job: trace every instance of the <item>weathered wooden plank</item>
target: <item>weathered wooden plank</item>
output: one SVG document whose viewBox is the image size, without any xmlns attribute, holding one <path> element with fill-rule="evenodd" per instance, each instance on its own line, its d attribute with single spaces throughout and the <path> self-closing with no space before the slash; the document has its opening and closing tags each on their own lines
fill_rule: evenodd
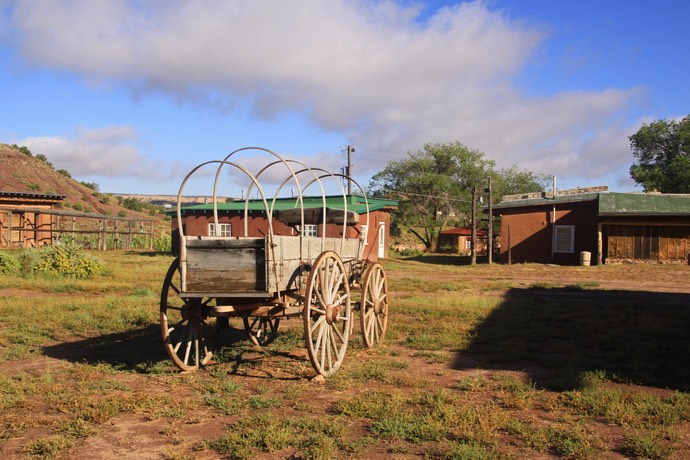
<svg viewBox="0 0 690 460">
<path fill-rule="evenodd" d="M 343 224 L 344 220 L 347 225 L 354 225 L 359 223 L 359 215 L 353 211 L 347 211 L 346 217 L 344 209 L 326 208 L 326 223 L 335 224 Z M 300 208 L 295 208 L 278 212 L 278 220 L 288 225 L 300 225 L 302 222 L 301 218 L 302 213 Z M 304 208 L 304 224 L 313 224 L 317 225 L 323 223 L 323 208 Z"/>
</svg>

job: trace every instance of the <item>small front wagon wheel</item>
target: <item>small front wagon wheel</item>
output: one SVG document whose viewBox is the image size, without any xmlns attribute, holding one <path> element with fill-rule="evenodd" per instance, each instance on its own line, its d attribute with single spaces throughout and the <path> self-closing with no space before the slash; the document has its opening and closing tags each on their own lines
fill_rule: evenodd
<svg viewBox="0 0 690 460">
<path fill-rule="evenodd" d="M 260 347 L 268 345 L 275 340 L 278 334 L 278 330 L 280 322 L 280 318 L 262 317 L 243 317 L 244 328 L 248 335 L 250 340 L 255 346 Z"/>
<path fill-rule="evenodd" d="M 350 332 L 351 310 L 350 295 L 347 275 L 342 260 L 334 251 L 324 251 L 315 261 L 310 272 L 306 287 L 304 312 L 303 316 L 306 347 L 312 364 L 317 373 L 326 377 L 335 373 L 341 365 L 345 356 Z"/>
<path fill-rule="evenodd" d="M 165 348 L 169 356 L 178 368 L 185 371 L 193 371 L 206 364 L 211 360 L 213 353 L 212 349 L 214 342 L 214 325 L 210 323 L 211 319 L 208 314 L 211 308 L 209 304 L 213 299 L 206 299 L 198 298 L 184 299 L 180 297 L 181 289 L 181 281 L 179 271 L 179 259 L 175 259 L 167 272 L 162 289 L 160 303 L 160 319 L 162 336 Z"/>
<path fill-rule="evenodd" d="M 383 341 L 386 332 L 388 316 L 388 294 L 387 279 L 383 267 L 378 263 L 373 263 L 366 271 L 363 276 L 362 290 L 360 308 L 360 324 L 364 343 L 366 347 L 370 348 Z"/>
</svg>

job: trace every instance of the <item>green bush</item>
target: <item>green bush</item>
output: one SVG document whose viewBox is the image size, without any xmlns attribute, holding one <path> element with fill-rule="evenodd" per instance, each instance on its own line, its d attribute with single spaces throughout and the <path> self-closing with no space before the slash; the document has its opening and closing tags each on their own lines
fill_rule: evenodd
<svg viewBox="0 0 690 460">
<path fill-rule="evenodd" d="M 0 274 L 20 274 L 21 265 L 18 259 L 11 254 L 4 251 L 0 251 Z"/>
<path fill-rule="evenodd" d="M 153 244 L 153 249 L 158 252 L 172 252 L 172 243 L 170 235 L 164 235 L 154 239 Z"/>
<path fill-rule="evenodd" d="M 21 259 L 22 273 L 27 274 L 58 274 L 70 278 L 83 279 L 87 279 L 104 272 L 104 266 L 98 261 L 85 254 L 82 248 L 76 245 L 68 244 L 54 246 L 48 246 L 38 249 L 30 249 L 23 252 Z"/>
</svg>

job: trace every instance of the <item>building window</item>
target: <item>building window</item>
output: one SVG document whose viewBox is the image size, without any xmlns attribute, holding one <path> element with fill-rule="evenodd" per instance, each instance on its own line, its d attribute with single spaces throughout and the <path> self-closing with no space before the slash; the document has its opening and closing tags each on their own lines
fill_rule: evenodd
<svg viewBox="0 0 690 460">
<path fill-rule="evenodd" d="M 368 226 L 366 225 L 361 225 L 361 236 L 363 239 L 365 247 L 368 243 L 367 240 L 368 236 L 367 229 L 368 231 Z"/>
<path fill-rule="evenodd" d="M 471 250 L 472 248 L 472 244 L 471 239 L 465 239 L 465 249 L 467 250 Z"/>
<path fill-rule="evenodd" d="M 316 237 L 317 235 L 317 225 L 313 224 L 305 224 L 304 226 L 304 230 L 305 231 L 301 232 L 303 236 L 310 237 Z M 300 226 L 296 226 L 297 230 L 300 231 Z"/>
<path fill-rule="evenodd" d="M 554 225 L 554 253 L 574 253 L 574 241 L 575 227 L 568 225 Z"/>
<path fill-rule="evenodd" d="M 209 223 L 208 231 L 208 235 L 210 236 L 231 237 L 231 224 L 227 223 L 222 223 L 218 224 L 218 232 L 216 232 L 216 228 L 214 223 Z"/>
</svg>

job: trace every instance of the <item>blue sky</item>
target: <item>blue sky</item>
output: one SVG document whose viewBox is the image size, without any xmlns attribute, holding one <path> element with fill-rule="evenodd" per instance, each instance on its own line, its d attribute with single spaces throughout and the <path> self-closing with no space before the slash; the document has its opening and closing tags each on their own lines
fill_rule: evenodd
<svg viewBox="0 0 690 460">
<path fill-rule="evenodd" d="M 33 152 L 45 154 L 55 167 L 67 169 L 76 179 L 98 183 L 105 193 L 176 193 L 187 171 L 203 161 L 221 159 L 238 147 L 261 146 L 308 164 L 336 172 L 346 163 L 341 146 L 354 146 L 353 175 L 362 184 L 388 164 L 427 144 L 458 141 L 483 153 L 500 167 L 514 166 L 557 177 L 559 188 L 607 184 L 613 191 L 637 191 L 627 172 L 633 160 L 628 139 L 642 124 L 661 118 L 680 118 L 690 113 L 690 61 L 688 57 L 690 2 L 680 0 L 640 1 L 562 1 L 532 0 L 461 2 L 442 1 L 274 0 L 243 2 L 214 1 L 40 0 L 0 0 L 0 142 L 28 146 Z M 212 183 L 202 176 L 188 185 L 187 194 L 211 194 Z M 237 161 L 256 171 L 267 159 L 237 156 Z M 242 193 L 231 183 L 225 195 Z"/>
</svg>

